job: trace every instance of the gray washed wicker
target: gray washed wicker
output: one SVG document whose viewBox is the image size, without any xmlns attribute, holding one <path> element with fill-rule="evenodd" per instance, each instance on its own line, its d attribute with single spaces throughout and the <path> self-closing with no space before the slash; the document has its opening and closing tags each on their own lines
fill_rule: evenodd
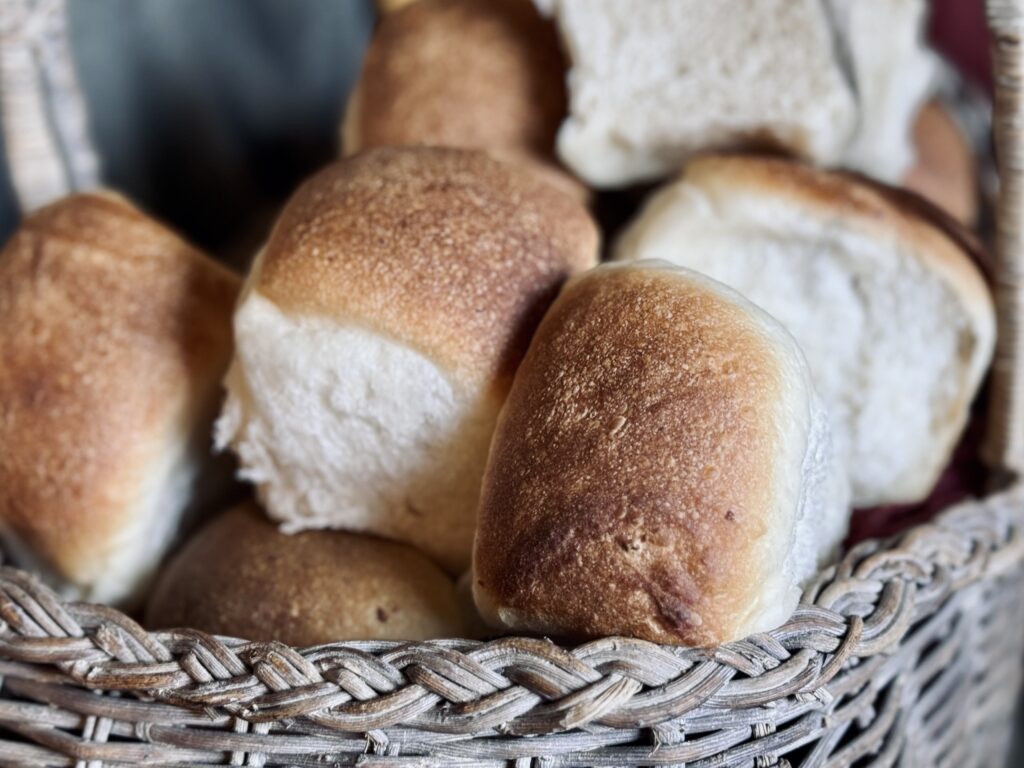
<svg viewBox="0 0 1024 768">
<path fill-rule="evenodd" d="M 984 500 L 960 505 L 893 541 L 862 543 L 808 589 L 797 613 L 780 629 L 712 650 L 675 648 L 615 637 L 568 649 L 539 639 L 507 638 L 485 643 L 455 640 L 416 644 L 344 642 L 306 649 L 208 636 L 197 631 L 146 632 L 129 618 L 104 606 L 63 602 L 33 578 L 13 568 L 0 569 L 0 766 L 226 765 L 281 766 L 733 766 L 1001 766 L 1005 758 L 1024 653 L 1024 488 L 1012 481 L 1024 466 L 1024 336 L 1018 331 L 1022 307 L 1024 116 L 1020 96 L 1024 66 L 1024 0 L 989 0 L 997 64 L 996 132 L 1002 177 L 996 244 L 1000 339 L 985 454 L 1005 489 Z M 15 179 L 27 208 L 95 179 L 95 161 L 80 141 L 85 121 L 62 39 L 60 5 L 53 0 L 0 0 L 0 66 L 7 133 L 21 125 L 44 131 L 47 144 L 9 142 Z M 31 94 L 43 82 L 47 99 Z M 64 106 L 41 110 L 46 99 Z"/>
</svg>

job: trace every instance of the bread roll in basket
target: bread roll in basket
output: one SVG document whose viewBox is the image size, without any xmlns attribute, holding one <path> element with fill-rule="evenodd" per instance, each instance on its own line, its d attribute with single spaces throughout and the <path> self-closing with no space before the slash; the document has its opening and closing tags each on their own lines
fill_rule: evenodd
<svg viewBox="0 0 1024 768">
<path fill-rule="evenodd" d="M 987 0 L 996 67 L 995 134 L 1001 177 L 994 254 L 999 333 L 984 454 L 990 468 L 992 495 L 957 506 L 891 540 L 862 542 L 811 581 L 796 612 L 782 626 L 720 647 L 699 649 L 611 636 L 568 648 L 539 638 L 509 637 L 483 642 L 455 638 L 428 642 L 334 641 L 308 648 L 209 635 L 193 629 L 146 632 L 130 617 L 104 605 L 64 601 L 37 579 L 13 567 L 0 568 L 0 766 L 226 765 L 496 766 L 997 766 L 1005 759 L 1024 656 L 1024 491 L 1017 478 L 1024 469 L 1024 286 L 1024 236 L 1020 220 L 1024 181 L 1024 144 L 1018 127 L 1024 119 L 1024 0 Z M 2 19 L 3 120 L 13 180 L 25 209 L 97 181 L 66 46 L 61 3 L 13 2 L 14 12 Z"/>
</svg>

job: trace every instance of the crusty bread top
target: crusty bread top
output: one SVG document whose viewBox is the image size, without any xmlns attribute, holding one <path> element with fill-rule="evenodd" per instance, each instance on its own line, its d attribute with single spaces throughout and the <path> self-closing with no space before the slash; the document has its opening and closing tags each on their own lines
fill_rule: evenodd
<svg viewBox="0 0 1024 768">
<path fill-rule="evenodd" d="M 692 161 L 683 173 L 686 181 L 723 200 L 740 194 L 755 196 L 762 194 L 791 202 L 815 217 L 840 222 L 844 230 L 896 244 L 917 258 L 945 282 L 981 327 L 987 326 L 994 311 L 992 297 L 982 274 L 965 248 L 971 236 L 957 230 L 953 221 L 937 222 L 934 216 L 923 215 L 920 208 L 908 206 L 895 189 L 891 193 L 882 185 L 847 174 L 832 173 L 783 159 L 742 155 L 709 154 Z"/>
<path fill-rule="evenodd" d="M 70 196 L 29 216 L 0 253 L 0 469 L 0 526 L 31 546 L 60 575 L 72 581 L 89 581 L 104 567 L 111 549 L 152 489 L 147 487 L 147 468 L 188 424 L 188 410 L 208 406 L 231 353 L 230 320 L 239 280 L 118 196 L 106 193 Z"/>
<path fill-rule="evenodd" d="M 781 448 L 780 399 L 793 396 L 769 320 L 739 296 L 695 273 L 640 264 L 601 267 L 570 282 L 543 321 L 518 372 L 495 434 L 483 488 L 474 557 L 474 592 L 485 617 L 519 628 L 573 637 L 617 633 L 661 641 L 705 645 L 733 635 L 746 621 L 766 566 L 783 561 L 783 553 L 761 553 L 778 504 L 774 458 Z"/>
<path fill-rule="evenodd" d="M 340 640 L 376 639 L 419 640 L 463 635 L 463 623 L 453 581 L 413 547 L 369 536 L 337 531 L 312 531 L 290 535 L 280 532 L 253 503 L 225 512 L 197 533 L 165 569 L 147 606 L 146 623 L 150 628 L 190 627 L 213 633 L 260 641 L 275 640 L 299 647 Z"/>
<path fill-rule="evenodd" d="M 598 236 L 594 224 L 580 203 L 537 178 L 478 152 L 424 147 L 370 150 L 326 168 L 303 185 L 285 207 L 263 253 L 252 287 L 284 310 L 329 317 L 371 328 L 423 352 L 459 375 L 477 382 L 504 380 L 512 375 L 538 322 L 566 276 L 595 264 Z"/>
<path fill-rule="evenodd" d="M 529 0 L 421 0 L 382 18 L 369 47 L 359 84 L 346 119 L 345 137 L 347 153 L 370 147 L 420 144 L 501 150 L 524 150 L 551 157 L 555 135 L 566 110 L 565 67 L 554 26 L 539 15 Z"/>
</svg>

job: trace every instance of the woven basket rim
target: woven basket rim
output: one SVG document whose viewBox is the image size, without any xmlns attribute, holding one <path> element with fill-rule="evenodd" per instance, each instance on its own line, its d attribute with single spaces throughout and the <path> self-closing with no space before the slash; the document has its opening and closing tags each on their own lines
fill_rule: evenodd
<svg viewBox="0 0 1024 768">
<path fill-rule="evenodd" d="M 963 502 L 890 541 L 862 541 L 810 585 L 797 612 L 780 628 L 712 649 L 662 645 L 629 638 L 604 638 L 572 647 L 533 637 L 502 637 L 491 641 L 445 640 L 421 642 L 351 641 L 294 649 L 280 643 L 217 637 L 191 629 L 147 632 L 131 618 L 108 606 L 64 601 L 32 575 L 13 567 L 0 567 L 0 674 L 12 674 L 25 665 L 46 665 L 56 678 L 87 688 L 132 693 L 166 704 L 258 724 L 303 716 L 331 729 L 366 732 L 403 725 L 436 733 L 475 734 L 496 728 L 511 735 L 555 733 L 590 724 L 623 729 L 650 727 L 709 706 L 737 710 L 812 697 L 855 659 L 882 658 L 901 643 L 916 621 L 933 613 L 954 592 L 1012 571 L 1024 564 L 1024 482 L 986 498 Z"/>
</svg>

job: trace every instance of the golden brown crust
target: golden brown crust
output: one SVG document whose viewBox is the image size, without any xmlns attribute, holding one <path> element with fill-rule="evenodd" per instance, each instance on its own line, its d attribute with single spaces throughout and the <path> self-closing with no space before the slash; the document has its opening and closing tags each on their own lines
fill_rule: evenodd
<svg viewBox="0 0 1024 768">
<path fill-rule="evenodd" d="M 963 234 L 949 230 L 956 225 L 939 226 L 936 221 L 903 203 L 880 186 L 847 174 L 831 173 L 802 164 L 781 159 L 742 155 L 709 154 L 692 161 L 683 175 L 693 185 L 727 196 L 734 188 L 752 192 L 760 189 L 777 198 L 786 198 L 815 216 L 828 219 L 841 216 L 842 228 L 876 237 L 883 241 L 900 242 L 949 286 L 973 315 L 989 315 L 994 311 L 991 295 L 982 274 L 964 247 Z"/>
<path fill-rule="evenodd" d="M 337 531 L 312 531 L 289 535 L 280 532 L 252 503 L 222 514 L 193 537 L 165 569 L 148 605 L 145 622 L 149 628 L 189 627 L 216 634 L 305 646 L 341 640 L 374 639 L 415 640 L 461 636 L 463 628 L 453 582 L 436 566 L 412 547 L 369 536 Z"/>
<path fill-rule="evenodd" d="M 591 190 L 581 181 L 566 170 L 552 157 L 547 154 L 538 154 L 530 149 L 497 147 L 486 151 L 494 158 L 511 164 L 531 173 L 588 206 L 592 199 Z M 362 104 L 362 85 L 358 83 L 349 94 L 342 131 L 342 143 L 345 156 L 353 155 L 361 149 L 360 127 Z"/>
<path fill-rule="evenodd" d="M 903 185 L 930 200 L 963 224 L 970 226 L 975 222 L 977 211 L 977 192 L 975 160 L 969 143 L 940 102 L 934 101 L 925 105 L 919 113 L 913 128 L 914 143 L 917 153 L 917 161 L 904 178 Z"/>
<path fill-rule="evenodd" d="M 484 482 L 474 558 L 475 594 L 484 614 L 521 629 L 577 638 L 621 634 L 662 642 L 710 645 L 732 636 L 747 616 L 760 571 L 756 550 L 765 533 L 775 481 L 770 459 L 780 438 L 775 420 L 783 380 L 776 348 L 747 310 L 673 271 L 632 266 L 600 268 L 571 282 L 545 318 L 516 377 L 496 432 Z"/>
<path fill-rule="evenodd" d="M 354 115 L 359 122 L 346 129 L 347 152 L 369 147 L 420 144 L 500 150 L 525 150 L 551 158 L 555 135 L 566 112 L 565 66 L 554 26 L 540 16 L 530 0 L 420 0 L 382 18 L 366 55 L 359 89 L 360 97 Z"/>
<path fill-rule="evenodd" d="M 542 158 L 530 153 L 501 150 L 488 152 L 494 158 L 512 165 L 533 175 L 572 197 L 586 207 L 592 203 L 592 191 L 582 182 L 552 160 Z"/>
<path fill-rule="evenodd" d="M 329 167 L 303 185 L 284 209 L 264 251 L 254 288 L 286 311 L 320 315 L 368 327 L 423 352 L 451 370 L 478 383 L 507 380 L 514 371 L 543 312 L 567 276 L 595 264 L 598 234 L 588 214 L 577 201 L 529 175 L 478 152 L 432 148 L 374 149 Z"/>
<path fill-rule="evenodd" d="M 74 583 L 93 579 L 147 491 L 147 471 L 192 410 L 207 404 L 231 355 L 230 320 L 239 280 L 115 194 L 70 196 L 29 216 L 0 254 L 0 473 L 0 525 L 26 543 L 60 575 Z"/>
</svg>

